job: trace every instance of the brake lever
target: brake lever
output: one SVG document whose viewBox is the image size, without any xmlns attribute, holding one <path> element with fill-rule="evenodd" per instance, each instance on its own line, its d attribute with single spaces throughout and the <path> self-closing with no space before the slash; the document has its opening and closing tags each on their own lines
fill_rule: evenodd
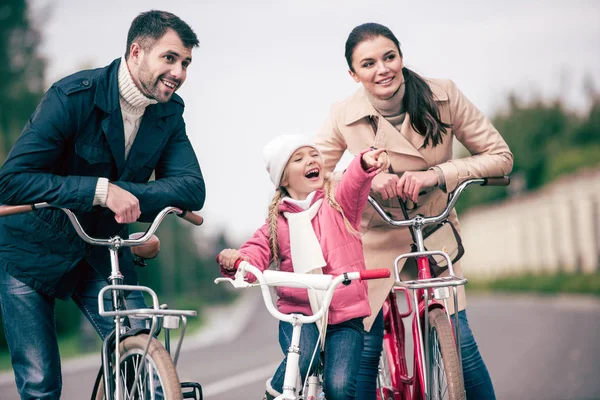
<svg viewBox="0 0 600 400">
<path fill-rule="evenodd" d="M 232 286 L 236 288 L 245 288 L 250 287 L 253 285 L 248 282 L 244 280 L 243 276 L 238 276 L 236 272 L 236 279 L 226 278 L 222 277 L 220 278 L 216 278 L 214 281 L 215 285 L 221 282 L 227 282 L 231 283 Z"/>
</svg>

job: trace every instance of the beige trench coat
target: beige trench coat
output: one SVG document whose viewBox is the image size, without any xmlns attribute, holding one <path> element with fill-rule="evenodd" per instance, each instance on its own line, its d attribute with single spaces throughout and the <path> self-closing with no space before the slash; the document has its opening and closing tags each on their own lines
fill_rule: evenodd
<svg viewBox="0 0 600 400">
<path fill-rule="evenodd" d="M 386 149 L 394 171 L 400 174 L 405 171 L 422 171 L 438 165 L 444 174 L 447 192 L 454 190 L 459 183 L 470 178 L 503 176 L 512 172 L 513 156 L 504 140 L 488 119 L 461 93 L 452 81 L 439 79 L 426 79 L 438 104 L 441 120 L 452 125 L 444 137 L 443 144 L 423 148 L 424 138 L 412 128 L 409 114 L 405 118 L 400 132 L 375 110 L 367 98 L 365 89 L 361 87 L 356 93 L 344 101 L 333 105 L 330 116 L 315 139 L 324 159 L 325 171 L 333 171 L 346 149 L 354 156 L 370 146 Z M 383 221 L 371 206 L 367 205 L 362 217 L 361 232 L 367 269 L 386 267 L 393 271 L 393 262 L 398 255 L 409 252 L 412 241 L 408 228 L 394 228 Z M 369 298 L 372 314 L 365 321 L 365 329 L 370 330 L 373 320 L 379 311 L 394 282 L 393 278 L 369 281 Z M 419 198 L 418 207 L 410 212 L 427 216 L 440 214 L 446 206 L 447 194 L 437 187 Z M 403 219 L 398 200 L 382 200 L 378 194 L 371 193 L 395 219 Z M 456 137 L 471 153 L 470 157 L 453 160 L 452 136 Z M 458 298 L 459 310 L 466 308 L 465 288 L 460 286 Z M 459 261 L 453 266 L 457 275 L 463 276 L 461 265 Z M 456 214 L 453 210 L 450 219 L 460 231 Z M 367 117 L 373 117 L 377 123 L 377 134 L 373 128 Z"/>
</svg>

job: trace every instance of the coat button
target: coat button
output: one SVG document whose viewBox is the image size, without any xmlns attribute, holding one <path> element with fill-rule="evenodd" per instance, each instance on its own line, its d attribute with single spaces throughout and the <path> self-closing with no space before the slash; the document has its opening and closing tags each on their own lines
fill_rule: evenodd
<svg viewBox="0 0 600 400">
<path fill-rule="evenodd" d="M 83 86 L 89 86 L 90 83 L 89 80 L 83 80 L 82 83 Z"/>
</svg>

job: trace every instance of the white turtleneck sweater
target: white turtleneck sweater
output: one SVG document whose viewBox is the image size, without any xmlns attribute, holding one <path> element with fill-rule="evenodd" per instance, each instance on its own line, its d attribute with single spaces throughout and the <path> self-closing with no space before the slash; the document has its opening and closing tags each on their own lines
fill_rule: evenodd
<svg viewBox="0 0 600 400">
<path fill-rule="evenodd" d="M 366 91 L 367 97 L 369 101 L 378 112 L 396 128 L 399 133 L 405 120 L 406 112 L 403 106 L 403 99 L 405 92 L 405 82 L 403 81 L 401 85 L 394 95 L 387 99 L 383 100 L 373 96 L 370 92 Z M 445 178 L 442 171 L 437 165 L 428 169 L 433 171 L 436 173 L 438 184 L 441 188 L 445 190 Z"/>
<path fill-rule="evenodd" d="M 151 104 L 157 104 L 156 100 L 146 97 L 138 88 L 132 78 L 128 68 L 126 60 L 122 56 L 118 74 L 119 100 L 124 126 L 125 160 L 126 160 L 136 137 L 143 115 L 147 106 Z M 106 202 L 108 191 L 108 178 L 100 177 L 97 182 L 93 205 L 97 205 L 106 206 Z"/>
</svg>

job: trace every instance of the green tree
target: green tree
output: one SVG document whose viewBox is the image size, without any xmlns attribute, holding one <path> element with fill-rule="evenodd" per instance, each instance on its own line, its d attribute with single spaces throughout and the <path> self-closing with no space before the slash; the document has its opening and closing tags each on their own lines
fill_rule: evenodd
<svg viewBox="0 0 600 400">
<path fill-rule="evenodd" d="M 44 91 L 44 76 L 45 62 L 38 52 L 40 41 L 40 33 L 37 28 L 38 24 L 33 25 L 26 0 L 4 0 L 0 8 L 0 162 L 4 162 L 9 150 L 21 131 Z"/>
</svg>

